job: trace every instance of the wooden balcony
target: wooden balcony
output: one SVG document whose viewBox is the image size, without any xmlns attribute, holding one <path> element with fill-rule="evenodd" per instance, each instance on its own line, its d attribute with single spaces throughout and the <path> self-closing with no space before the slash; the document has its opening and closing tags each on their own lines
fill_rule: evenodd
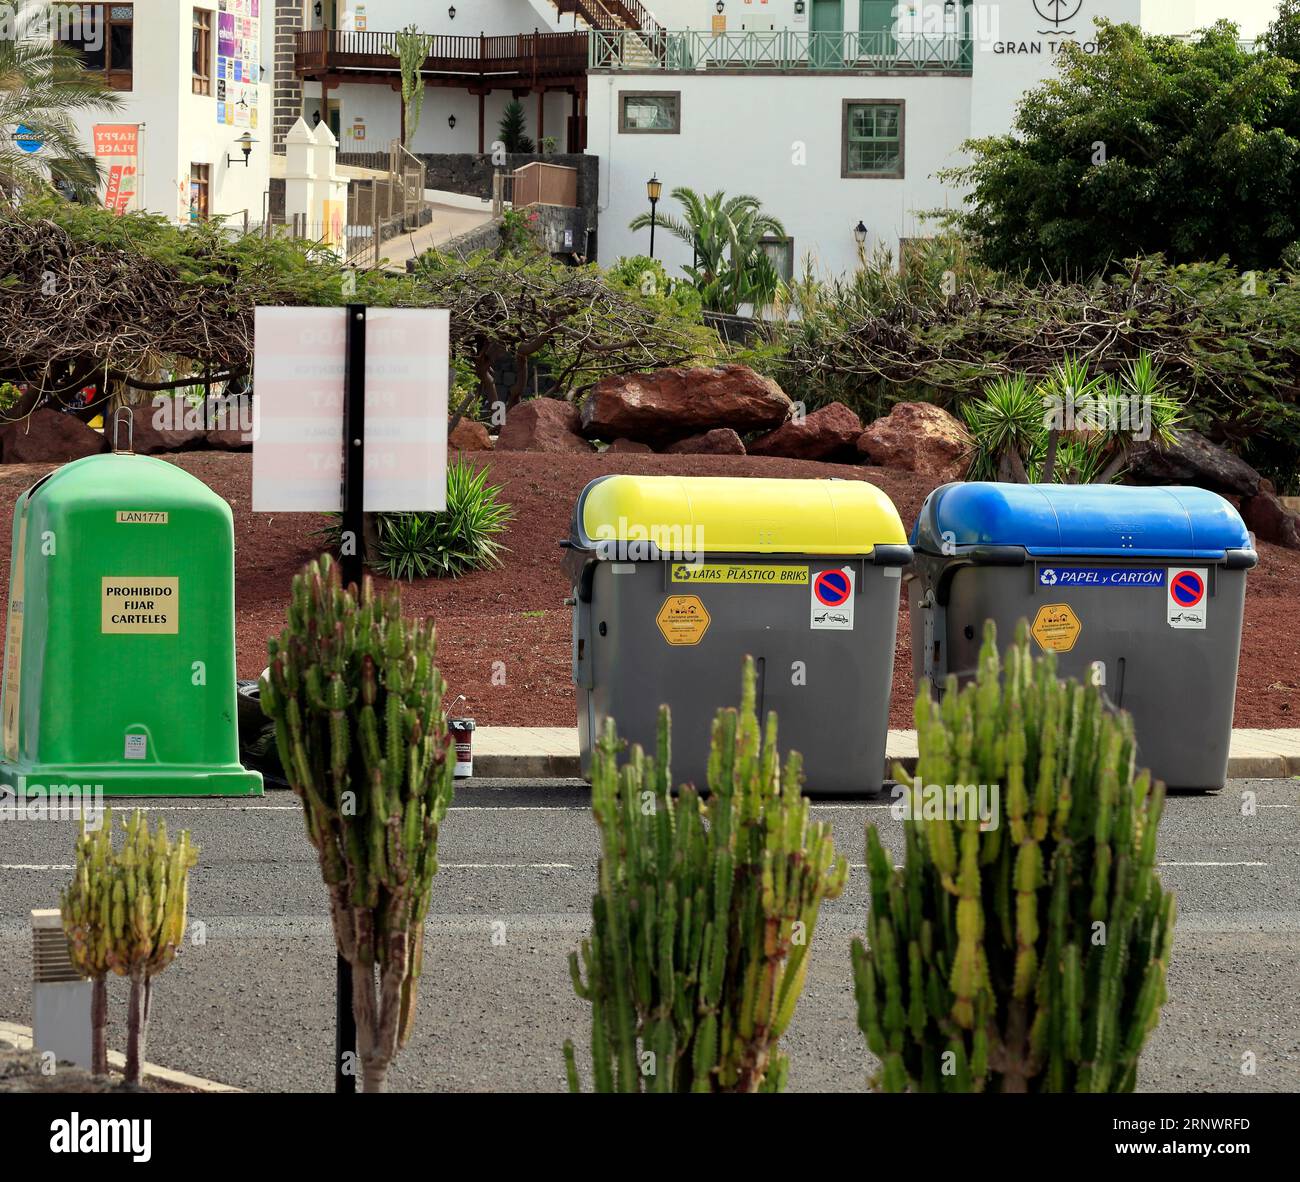
<svg viewBox="0 0 1300 1182">
<path fill-rule="evenodd" d="M 465 87 L 492 85 L 523 88 L 541 84 L 548 87 L 568 86 L 585 88 L 585 76 L 589 58 L 586 31 L 495 36 L 432 36 L 431 51 L 421 68 L 426 84 Z M 312 30 L 296 33 L 295 71 L 299 78 L 391 82 L 401 77 L 394 32 Z"/>
</svg>

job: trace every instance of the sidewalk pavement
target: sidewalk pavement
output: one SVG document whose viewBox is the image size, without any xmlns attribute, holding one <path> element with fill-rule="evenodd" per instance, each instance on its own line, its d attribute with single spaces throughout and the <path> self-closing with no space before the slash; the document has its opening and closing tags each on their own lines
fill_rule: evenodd
<svg viewBox="0 0 1300 1182">
<path fill-rule="evenodd" d="M 533 779 L 572 778 L 580 776 L 577 727 L 481 727 L 473 733 L 474 773 L 476 777 Z M 1300 774 L 1300 729 L 1243 729 L 1233 729 L 1228 772 L 1229 779 L 1278 778 Z M 887 746 L 888 768 L 898 760 L 909 770 L 913 769 L 917 755 L 916 734 L 911 730 L 889 730 Z"/>
</svg>

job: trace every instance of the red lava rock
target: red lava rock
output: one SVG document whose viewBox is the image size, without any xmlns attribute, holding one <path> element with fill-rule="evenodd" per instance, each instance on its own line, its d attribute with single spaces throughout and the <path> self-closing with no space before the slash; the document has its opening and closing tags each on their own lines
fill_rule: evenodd
<svg viewBox="0 0 1300 1182">
<path fill-rule="evenodd" d="M 967 470 L 974 442 L 964 425 L 942 408 L 928 403 L 904 402 L 894 406 L 889 415 L 876 420 L 866 428 L 857 443 L 857 449 L 873 463 L 882 466 L 903 468 L 934 479 L 939 484 L 961 479 Z"/>
<path fill-rule="evenodd" d="M 745 447 L 737 432 L 730 428 L 716 428 L 704 433 L 686 438 L 670 445 L 663 450 L 668 454 L 697 455 L 746 455 Z"/>
<path fill-rule="evenodd" d="M 0 458 L 6 463 L 67 462 L 107 451 L 110 447 L 104 436 L 75 417 L 46 407 L 37 409 L 28 416 L 0 427 Z"/>
<path fill-rule="evenodd" d="M 777 383 L 740 364 L 711 368 L 668 367 L 651 373 L 610 376 L 599 381 L 584 403 L 581 414 L 582 432 L 589 437 L 606 439 L 627 438 L 657 447 L 723 426 L 738 432 L 771 429 L 785 421 L 793 405 Z"/>
<path fill-rule="evenodd" d="M 647 444 L 624 438 L 614 440 L 605 450 L 610 453 L 617 454 L 642 454 L 653 453 L 654 449 Z"/>
<path fill-rule="evenodd" d="M 549 398 L 535 398 L 518 404 L 510 411 L 497 439 L 497 449 L 519 451 L 564 452 L 592 452 L 592 445 L 578 434 L 579 418 L 577 409 L 566 401 Z"/>
<path fill-rule="evenodd" d="M 1253 531 L 1258 539 L 1288 548 L 1300 550 L 1300 516 L 1288 510 L 1278 497 L 1269 491 L 1262 491 L 1254 496 L 1243 500 L 1241 506 L 1242 517 L 1248 528 Z"/>
<path fill-rule="evenodd" d="M 194 407 L 182 396 L 158 395 L 132 407 L 131 450 L 137 454 L 154 454 L 208 447 L 208 432 L 203 425 L 203 407 Z M 112 432 L 114 426 L 110 417 L 107 429 Z"/>
<path fill-rule="evenodd" d="M 487 451 L 492 449 L 492 443 L 486 425 L 463 417 L 454 430 L 448 434 L 448 449 L 465 452 Z"/>
<path fill-rule="evenodd" d="M 215 450 L 232 451 L 251 451 L 253 447 L 253 440 L 251 432 L 246 433 L 238 429 L 211 429 L 205 434 L 206 442 L 208 447 Z"/>
<path fill-rule="evenodd" d="M 863 432 L 863 426 L 857 414 L 841 402 L 833 402 L 803 417 L 802 421 L 788 420 L 776 429 L 752 441 L 747 448 L 749 454 L 809 460 L 829 460 L 845 457 L 856 458 L 855 444 Z"/>
</svg>

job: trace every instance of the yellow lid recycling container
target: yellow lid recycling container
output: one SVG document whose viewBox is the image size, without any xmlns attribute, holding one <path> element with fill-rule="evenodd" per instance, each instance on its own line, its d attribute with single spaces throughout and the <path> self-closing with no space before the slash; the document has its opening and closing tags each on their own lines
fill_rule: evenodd
<svg viewBox="0 0 1300 1182">
<path fill-rule="evenodd" d="M 760 712 L 777 711 L 781 749 L 801 751 L 809 792 L 866 794 L 882 787 L 901 573 L 912 555 L 898 512 L 884 492 L 864 481 L 615 475 L 590 482 L 579 497 L 572 518 L 566 565 L 573 587 L 573 667 L 583 770 L 587 773 L 603 717 L 613 716 L 622 736 L 653 751 L 658 706 L 668 703 L 672 716 L 673 779 L 705 786 L 711 727 L 717 708 L 738 703 L 742 660 L 746 654 L 756 658 Z"/>
</svg>

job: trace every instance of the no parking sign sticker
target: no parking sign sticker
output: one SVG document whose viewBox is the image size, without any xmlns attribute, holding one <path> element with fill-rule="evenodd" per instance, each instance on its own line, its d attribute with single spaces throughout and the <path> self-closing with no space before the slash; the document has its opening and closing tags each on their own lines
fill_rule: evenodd
<svg viewBox="0 0 1300 1182">
<path fill-rule="evenodd" d="M 1167 607 L 1167 621 L 1170 627 L 1185 629 L 1205 629 L 1207 614 L 1207 568 L 1170 568 L 1168 572 L 1166 601 Z"/>
<path fill-rule="evenodd" d="M 811 625 L 812 629 L 852 630 L 854 626 L 854 572 L 852 568 L 822 571 L 813 577 L 811 591 Z"/>
</svg>

